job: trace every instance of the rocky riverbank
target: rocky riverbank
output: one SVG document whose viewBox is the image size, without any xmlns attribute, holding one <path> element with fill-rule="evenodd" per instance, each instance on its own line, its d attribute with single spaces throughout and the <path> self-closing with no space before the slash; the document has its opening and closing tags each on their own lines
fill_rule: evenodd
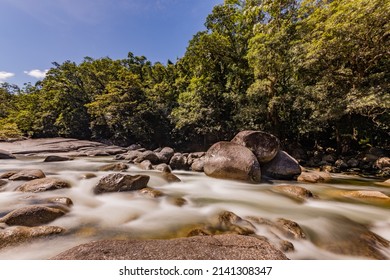
<svg viewBox="0 0 390 280">
<path fill-rule="evenodd" d="M 59 138 L 51 139 L 32 139 L 0 144 L 0 190 L 2 205 L 0 209 L 0 252 L 41 240 L 54 240 L 68 236 L 76 237 L 91 231 L 94 237 L 95 226 L 81 226 L 93 222 L 95 218 L 87 222 L 66 222 L 80 215 L 84 206 L 93 211 L 101 207 L 101 200 L 106 201 L 104 211 L 118 211 L 121 204 L 124 208 L 111 216 L 113 220 L 119 219 L 118 224 L 126 224 L 139 219 L 139 211 L 129 210 L 127 216 L 123 200 L 138 204 L 140 200 L 148 207 L 174 207 L 173 213 L 195 209 L 206 202 L 196 202 L 201 190 L 182 188 L 194 181 L 186 178 L 187 174 L 205 173 L 214 184 L 225 184 L 226 191 L 235 186 L 246 186 L 242 190 L 224 198 L 221 202 L 229 201 L 259 185 L 262 195 L 280 198 L 293 209 L 298 209 L 317 202 L 336 201 L 350 205 L 356 204 L 377 207 L 383 213 L 389 213 L 390 203 L 387 188 L 390 182 L 383 179 L 376 182 L 377 187 L 341 188 L 324 185 L 324 181 L 331 184 L 341 179 L 330 172 L 339 170 L 303 168 L 295 158 L 281 149 L 279 140 L 270 134 L 254 131 L 243 131 L 230 142 L 218 142 L 207 151 L 199 153 L 179 153 L 168 147 L 151 151 L 136 145 L 126 147 L 110 146 L 95 142 Z M 308 243 L 332 253 L 374 259 L 388 259 L 389 240 L 372 231 L 372 224 L 345 217 L 332 218 L 331 224 L 338 224 L 349 229 L 339 234 L 331 235 L 320 232 L 303 222 L 303 226 L 293 219 L 288 219 L 289 211 L 278 217 L 263 212 L 262 208 L 239 216 L 228 207 L 175 227 L 174 233 L 161 234 L 129 233 L 121 229 L 108 239 L 126 239 L 126 241 L 96 241 L 82 245 L 58 255 L 55 259 L 109 259 L 130 258 L 130 254 L 139 259 L 285 259 L 296 251 L 296 247 Z M 382 154 L 372 162 L 382 171 L 387 171 L 386 154 Z M 169 241 L 139 240 L 147 237 L 169 239 Z M 120 199 L 109 208 L 110 200 L 113 196 Z M 198 249 L 187 253 L 182 249 L 194 246 Z M 9 168 L 7 162 L 14 162 L 18 168 Z M 167 244 L 176 250 L 163 252 Z M 86 193 L 80 197 L 79 192 L 87 185 Z M 134 251 L 123 254 L 123 248 L 130 248 Z M 148 247 L 144 254 L 135 248 Z M 196 195 L 177 195 L 189 191 Z M 182 190 L 174 194 L 171 188 Z M 313 187 L 313 183 L 319 184 L 319 188 Z M 246 204 L 251 205 L 250 197 Z M 257 195 L 254 188 L 253 198 Z M 90 163 L 84 159 L 93 159 Z M 328 157 L 321 158 L 333 161 Z M 337 225 L 333 230 L 339 230 Z M 270 204 L 265 200 L 264 205 Z"/>
</svg>

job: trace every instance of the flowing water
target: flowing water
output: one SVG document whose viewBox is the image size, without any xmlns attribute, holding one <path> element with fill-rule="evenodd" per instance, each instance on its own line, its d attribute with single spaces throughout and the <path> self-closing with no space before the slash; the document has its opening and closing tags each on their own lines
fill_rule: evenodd
<svg viewBox="0 0 390 280">
<path fill-rule="evenodd" d="M 13 191 L 22 182 L 12 181 L 0 188 L 0 217 L 11 210 L 30 204 L 32 198 L 61 197 L 70 197 L 74 203 L 70 212 L 49 224 L 66 228 L 66 234 L 5 249 L 0 250 L 0 259 L 46 259 L 72 247 L 87 242 L 107 238 L 140 238 L 144 239 L 157 238 L 169 238 L 187 235 L 191 227 L 204 223 L 222 211 L 230 211 L 243 218 L 251 216 L 265 218 L 273 221 L 279 218 L 283 218 L 295 221 L 300 225 L 308 237 L 304 240 L 288 240 L 293 243 L 295 250 L 285 254 L 292 259 L 365 259 L 354 252 L 354 235 L 359 236 L 366 229 L 390 241 L 390 205 L 385 203 L 368 202 L 340 199 L 337 191 L 346 190 L 376 190 L 390 196 L 390 188 L 375 184 L 376 180 L 341 175 L 335 176 L 335 181 L 331 183 L 312 184 L 280 181 L 258 184 L 248 184 L 235 181 L 214 179 L 199 173 L 180 171 L 174 172 L 183 182 L 167 183 L 157 171 L 144 171 L 133 165 L 125 172 L 131 175 L 146 174 L 151 176 L 148 186 L 164 192 L 164 196 L 155 198 L 130 192 L 113 193 L 98 195 L 93 194 L 92 188 L 103 176 L 113 172 L 96 171 L 102 166 L 114 161 L 110 157 L 100 158 L 78 158 L 72 161 L 51 163 L 44 163 L 41 158 L 16 159 L 0 161 L 0 173 L 16 169 L 42 169 L 48 177 L 55 177 L 65 179 L 71 183 L 72 188 L 33 194 Z M 312 191 L 319 198 L 308 200 L 302 203 L 272 191 L 273 185 L 296 184 Z M 257 234 L 265 236 L 272 241 L 276 238 L 274 233 L 260 224 L 255 224 Z M 332 250 L 328 250 L 330 246 L 340 246 L 344 241 L 350 249 L 339 254 Z M 385 258 L 390 258 L 390 250 L 382 247 L 377 248 Z M 182 206 L 177 206 L 172 200 L 179 197 L 188 201 Z M 94 173 L 96 177 L 85 179 L 87 173 Z M 357 238 L 356 243 L 362 242 Z"/>
</svg>

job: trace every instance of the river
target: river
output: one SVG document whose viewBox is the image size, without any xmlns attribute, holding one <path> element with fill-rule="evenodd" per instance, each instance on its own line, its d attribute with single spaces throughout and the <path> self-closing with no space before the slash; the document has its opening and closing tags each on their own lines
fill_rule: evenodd
<svg viewBox="0 0 390 280">
<path fill-rule="evenodd" d="M 210 178 L 201 173 L 181 171 L 173 172 L 182 182 L 168 183 L 161 177 L 159 172 L 142 170 L 133 165 L 125 172 L 129 174 L 146 174 L 151 176 L 148 186 L 161 191 L 166 195 L 155 198 L 129 192 L 114 193 L 98 195 L 93 194 L 92 189 L 103 176 L 114 171 L 97 171 L 102 166 L 113 162 L 112 157 L 77 158 L 72 161 L 44 163 L 41 157 L 34 158 L 5 160 L 0 161 L 0 174 L 6 171 L 17 169 L 42 169 L 48 177 L 58 177 L 71 182 L 72 188 L 33 194 L 13 191 L 21 182 L 13 181 L 2 187 L 0 194 L 0 216 L 11 210 L 30 204 L 32 195 L 37 198 L 52 197 L 69 197 L 74 203 L 70 212 L 49 224 L 67 228 L 67 233 L 58 237 L 0 250 L 0 259 L 47 259 L 72 247 L 87 242 L 107 238 L 171 238 L 185 235 L 192 226 L 204 223 L 222 211 L 230 211 L 243 218 L 251 216 L 272 220 L 283 218 L 294 221 L 300 225 L 308 238 L 301 240 L 291 240 L 296 250 L 285 253 L 289 259 L 365 259 L 354 252 L 354 242 L 359 243 L 359 239 L 353 240 L 355 235 L 364 235 L 365 228 L 385 239 L 390 240 L 390 205 L 386 203 L 366 202 L 342 199 L 337 194 L 344 190 L 375 190 L 390 196 L 390 188 L 376 184 L 378 180 L 352 176 L 332 174 L 335 181 L 328 183 L 320 183 L 314 184 L 280 181 L 257 184 L 248 184 L 235 181 Z M 273 185 L 298 184 L 313 192 L 318 198 L 300 202 L 272 191 Z M 275 240 L 275 234 L 260 224 L 255 224 L 257 234 L 265 236 L 270 240 Z M 330 249 L 333 245 L 339 247 L 341 243 L 348 243 L 347 248 L 352 248 L 350 253 L 343 249 L 342 254 Z M 390 248 L 377 248 L 385 258 L 390 258 Z M 187 203 L 180 207 L 173 202 L 174 198 L 184 198 Z M 96 177 L 86 179 L 85 174 L 95 173 Z"/>
</svg>

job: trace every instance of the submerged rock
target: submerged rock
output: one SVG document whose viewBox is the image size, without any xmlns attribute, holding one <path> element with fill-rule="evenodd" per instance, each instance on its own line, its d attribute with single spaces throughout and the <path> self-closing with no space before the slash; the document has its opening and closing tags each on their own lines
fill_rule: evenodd
<svg viewBox="0 0 390 280">
<path fill-rule="evenodd" d="M 0 249 L 25 243 L 34 240 L 46 237 L 57 235 L 63 233 L 65 229 L 55 226 L 44 226 L 32 227 L 16 226 L 0 230 Z"/>
<path fill-rule="evenodd" d="M 16 157 L 11 153 L 7 151 L 0 149 L 0 159 L 15 159 Z"/>
<path fill-rule="evenodd" d="M 258 161 L 254 154 L 246 147 L 230 142 L 218 142 L 209 148 L 205 156 L 204 171 L 206 175 L 213 177 L 225 179 L 233 179 L 254 182 L 260 182 L 261 176 L 260 166 Z"/>
<path fill-rule="evenodd" d="M 316 246 L 334 253 L 344 255 L 362 257 L 370 259 L 386 259 L 386 258 L 382 251 L 384 249 L 388 250 L 390 247 L 390 242 L 378 235 L 372 232 L 365 226 L 345 218 L 340 218 L 339 220 L 335 219 L 332 220 L 326 231 L 317 230 L 316 233 L 310 232 L 310 239 Z"/>
<path fill-rule="evenodd" d="M 73 158 L 65 156 L 51 155 L 47 156 L 44 160 L 44 162 L 54 162 L 69 161 L 73 160 Z"/>
<path fill-rule="evenodd" d="M 0 219 L 0 223 L 4 223 L 10 226 L 26 226 L 31 227 L 38 226 L 49 223 L 62 216 L 67 213 L 61 209 L 54 208 L 38 205 L 33 206 L 28 206 L 12 211 Z"/>
<path fill-rule="evenodd" d="M 146 175 L 135 175 L 135 176 L 118 173 L 114 173 L 103 177 L 93 189 L 95 194 L 100 194 L 110 192 L 121 192 L 139 190 L 146 187 L 149 181 L 150 177 Z"/>
<path fill-rule="evenodd" d="M 156 198 L 164 196 L 164 193 L 160 191 L 149 187 L 146 187 L 142 189 L 137 192 L 140 193 L 142 195 L 148 196 L 152 198 Z"/>
<path fill-rule="evenodd" d="M 19 186 L 15 191 L 28 192 L 40 192 L 49 191 L 66 188 L 71 188 L 70 184 L 66 181 L 61 179 L 55 178 L 44 178 L 40 179 L 36 179 L 25 183 Z"/>
<path fill-rule="evenodd" d="M 231 141 L 232 142 L 246 147 L 254 153 L 259 163 L 262 164 L 266 163 L 272 160 L 276 156 L 279 151 L 280 147 L 280 142 L 278 138 L 271 134 L 265 132 L 259 131 L 252 131 L 248 130 L 246 131 L 242 131 L 237 134 Z"/>
<path fill-rule="evenodd" d="M 314 198 L 315 196 L 312 192 L 302 187 L 294 185 L 281 185 L 272 187 L 272 191 L 286 195 L 291 198 L 292 198 L 301 202 L 305 201 L 307 199 Z"/>
<path fill-rule="evenodd" d="M 225 234 L 227 235 L 205 236 L 198 236 L 165 240 L 110 240 L 98 241 L 80 245 L 51 258 L 55 260 L 286 260 L 288 259 L 282 252 L 266 241 L 255 237 Z"/>
</svg>

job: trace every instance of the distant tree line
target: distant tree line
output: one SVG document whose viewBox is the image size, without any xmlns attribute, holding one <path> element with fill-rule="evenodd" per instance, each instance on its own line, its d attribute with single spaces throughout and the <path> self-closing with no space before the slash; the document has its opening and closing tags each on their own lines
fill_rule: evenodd
<svg viewBox="0 0 390 280">
<path fill-rule="evenodd" d="M 229 139 L 240 130 L 255 129 L 271 132 L 287 143 L 298 143 L 307 146 L 319 143 L 336 148 L 340 151 L 347 146 L 371 145 L 388 146 L 390 137 L 390 95 L 389 86 L 390 64 L 390 6 L 387 0 L 225 0 L 224 4 L 215 6 L 205 23 L 206 30 L 197 33 L 189 43 L 185 55 L 175 63 L 151 63 L 147 58 L 129 53 L 127 58 L 115 61 L 107 57 L 98 59 L 87 57 L 80 64 L 70 61 L 54 64 L 43 80 L 34 85 L 28 84 L 22 89 L 4 82 L 0 88 L 0 137 L 23 135 L 33 137 L 53 137 L 58 136 L 111 141 L 117 144 L 126 145 L 137 142 L 152 147 L 167 145 L 185 148 L 206 148 L 215 141 Z"/>
</svg>

